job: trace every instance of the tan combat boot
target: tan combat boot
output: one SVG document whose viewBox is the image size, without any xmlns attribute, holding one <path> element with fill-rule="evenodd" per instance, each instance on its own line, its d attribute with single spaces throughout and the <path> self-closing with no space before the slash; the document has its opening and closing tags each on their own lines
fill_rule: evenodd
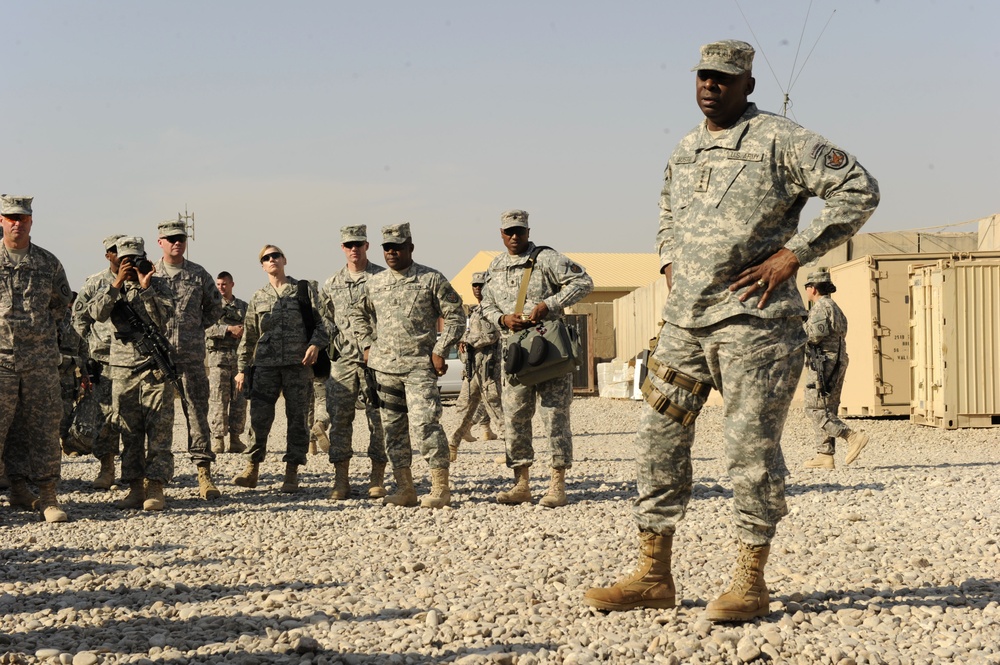
<svg viewBox="0 0 1000 665">
<path fill-rule="evenodd" d="M 318 447 L 319 451 L 328 452 L 330 447 L 330 441 L 327 434 L 327 427 L 329 423 L 326 421 L 315 421 L 311 429 L 311 432 L 314 445 Z"/>
<path fill-rule="evenodd" d="M 213 437 L 212 444 L 212 451 L 217 454 L 225 453 L 226 451 L 225 439 L 222 437 Z"/>
<path fill-rule="evenodd" d="M 29 488 L 26 479 L 22 478 L 12 478 L 9 480 L 10 486 L 10 490 L 9 495 L 11 506 L 27 510 L 34 510 L 39 497 Z"/>
<path fill-rule="evenodd" d="M 298 464 L 290 463 L 286 463 L 284 476 L 280 491 L 284 493 L 295 493 L 299 491 L 299 485 L 297 475 Z"/>
<path fill-rule="evenodd" d="M 450 505 L 450 499 L 449 470 L 446 468 L 432 468 L 430 471 L 432 482 L 432 488 L 430 494 L 423 497 L 420 501 L 421 507 L 430 508 L 442 508 Z"/>
<path fill-rule="evenodd" d="M 129 482 L 129 491 L 125 498 L 115 503 L 115 507 L 125 510 L 138 510 L 143 508 L 143 504 L 145 500 L 145 481 L 142 479 Z"/>
<path fill-rule="evenodd" d="M 221 497 L 221 493 L 214 484 L 211 477 L 211 467 L 210 463 L 205 463 L 197 465 L 197 475 L 199 490 L 199 495 L 202 499 L 209 500 L 217 499 Z"/>
<path fill-rule="evenodd" d="M 384 484 L 385 470 L 386 464 L 383 462 L 373 462 L 369 480 L 369 487 L 368 494 L 370 498 L 384 498 L 387 493 Z"/>
<path fill-rule="evenodd" d="M 831 470 L 835 468 L 834 455 L 832 454 L 819 453 L 815 458 L 808 460 L 804 463 L 804 468 L 815 469 L 824 469 Z"/>
<path fill-rule="evenodd" d="M 565 490 L 565 468 L 552 468 L 549 487 L 546 493 L 540 500 L 540 505 L 550 508 L 564 506 L 567 504 L 567 498 Z"/>
<path fill-rule="evenodd" d="M 46 522 L 66 522 L 68 519 L 66 512 L 59 506 L 57 497 L 56 486 L 57 480 L 46 480 L 38 483 L 39 493 L 39 498 L 37 503 L 37 507 L 42 513 Z"/>
<path fill-rule="evenodd" d="M 161 481 L 148 480 L 145 487 L 146 497 L 142 507 L 146 511 L 161 511 L 166 507 L 164 491 L 164 485 Z"/>
<path fill-rule="evenodd" d="M 845 458 L 845 462 L 848 466 L 858 457 L 869 441 L 868 435 L 860 431 L 849 430 L 845 438 L 849 446 L 848 452 Z"/>
<path fill-rule="evenodd" d="M 490 441 L 495 440 L 499 437 L 493 432 L 489 423 L 485 423 L 481 428 L 480 440 L 485 441 Z"/>
<path fill-rule="evenodd" d="M 245 452 L 246 448 L 245 444 L 242 441 L 238 433 L 231 433 L 229 443 L 228 452 L 233 453 L 241 453 Z"/>
<path fill-rule="evenodd" d="M 259 472 L 259 463 L 251 461 L 249 461 L 247 466 L 243 472 L 234 477 L 233 482 L 235 485 L 248 488 L 256 488 L 258 482 Z"/>
<path fill-rule="evenodd" d="M 386 496 L 383 500 L 384 504 L 388 504 L 404 507 L 414 507 L 418 505 L 417 495 L 413 484 L 412 473 L 410 466 L 405 468 L 393 469 L 393 473 L 396 484 L 396 493 Z"/>
<path fill-rule="evenodd" d="M 600 610 L 609 611 L 629 610 L 641 607 L 654 608 L 675 608 L 675 588 L 671 572 L 672 536 L 663 536 L 644 531 L 639 533 L 640 545 L 638 567 L 632 575 L 606 588 L 591 588 L 585 593 L 584 600 L 587 604 Z"/>
<path fill-rule="evenodd" d="M 732 581 L 724 594 L 707 604 L 707 618 L 714 622 L 742 622 L 769 615 L 769 594 L 764 578 L 764 570 L 770 550 L 769 546 L 751 546 L 740 542 L 737 562 Z"/>
<path fill-rule="evenodd" d="M 532 499 L 529 483 L 529 466 L 514 468 L 515 485 L 511 490 L 498 492 L 497 501 L 502 504 L 512 505 L 526 503 L 530 503 Z"/>
<path fill-rule="evenodd" d="M 103 490 L 110 490 L 114 483 L 115 473 L 114 454 L 108 454 L 100 458 L 100 470 L 92 485 L 94 489 Z"/>
<path fill-rule="evenodd" d="M 335 474 L 334 485 L 329 498 L 333 500 L 343 500 L 348 499 L 350 495 L 349 476 L 349 470 L 350 460 L 339 461 L 334 463 L 335 469 Z"/>
<path fill-rule="evenodd" d="M 457 455 L 460 445 L 463 440 L 463 435 L 460 431 L 456 431 L 452 436 L 448 444 L 449 452 L 449 458 L 450 462 L 455 462 L 457 459 Z"/>
</svg>

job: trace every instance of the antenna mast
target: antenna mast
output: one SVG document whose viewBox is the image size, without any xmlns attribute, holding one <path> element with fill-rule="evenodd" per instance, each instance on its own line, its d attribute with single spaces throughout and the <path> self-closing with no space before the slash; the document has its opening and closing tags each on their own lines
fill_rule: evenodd
<svg viewBox="0 0 1000 665">
<path fill-rule="evenodd" d="M 186 203 L 184 213 L 178 213 L 177 220 L 184 224 L 187 236 L 189 241 L 195 239 L 195 218 L 193 213 L 188 213 L 187 206 Z M 185 248 L 185 257 L 190 250 L 190 242 L 187 242 Z"/>
</svg>

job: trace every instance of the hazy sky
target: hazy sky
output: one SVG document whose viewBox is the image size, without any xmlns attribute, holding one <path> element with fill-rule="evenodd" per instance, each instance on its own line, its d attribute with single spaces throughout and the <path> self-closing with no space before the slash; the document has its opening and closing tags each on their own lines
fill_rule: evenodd
<svg viewBox="0 0 1000 665">
<path fill-rule="evenodd" d="M 763 109 L 779 112 L 798 50 L 797 77 L 790 91 L 792 118 L 857 155 L 881 183 L 883 202 L 865 231 L 908 229 L 964 221 L 1000 212 L 999 41 L 1000 3 L 992 0 L 814 0 L 735 0 L 434 2 L 86 1 L 0 0 L 0 25 L 3 29 L 0 192 L 36 196 L 33 240 L 61 257 L 74 287 L 105 265 L 100 239 L 113 231 L 141 235 L 155 257 L 156 224 L 187 209 L 195 215 L 196 229 L 189 256 L 213 273 L 230 270 L 244 299 L 265 282 L 255 257 L 265 242 L 284 248 L 292 276 L 323 280 L 344 264 L 337 229 L 348 223 L 367 223 L 378 262 L 381 225 L 409 221 L 414 231 L 415 259 L 452 277 L 479 249 L 499 249 L 499 213 L 511 207 L 530 211 L 533 240 L 568 252 L 652 252 L 663 167 L 676 142 L 702 118 L 693 98 L 699 44 L 725 38 L 742 38 L 757 46 L 755 102 Z"/>
</svg>

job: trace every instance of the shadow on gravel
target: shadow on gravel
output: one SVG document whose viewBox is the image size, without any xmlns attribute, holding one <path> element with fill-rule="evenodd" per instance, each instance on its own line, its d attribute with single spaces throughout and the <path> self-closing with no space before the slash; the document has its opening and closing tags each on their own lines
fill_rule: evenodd
<svg viewBox="0 0 1000 665">
<path fill-rule="evenodd" d="M 893 470 L 916 469 L 939 469 L 956 467 L 957 468 L 986 467 L 995 467 L 1000 466 L 1000 462 L 967 462 L 965 463 L 943 463 L 931 465 L 921 464 L 893 465 L 878 465 L 867 467 L 873 470 Z"/>
<path fill-rule="evenodd" d="M 936 606 L 943 608 L 967 606 L 982 609 L 992 602 L 1000 602 L 1000 580 L 973 578 L 956 585 L 925 587 L 903 587 L 882 591 L 851 589 L 842 589 L 819 591 L 808 595 L 796 594 L 771 596 L 771 600 L 784 603 L 789 614 L 799 610 L 806 612 L 833 612 L 846 609 L 866 610 L 874 606 L 884 609 L 890 609 L 897 606 L 924 607 Z M 862 600 L 854 597 L 860 592 L 866 597 Z M 778 612 L 771 616 L 781 618 Z"/>
<path fill-rule="evenodd" d="M 122 570 L 138 568 L 136 564 L 109 564 L 85 558 L 96 554 L 105 555 L 109 550 L 85 550 L 73 548 L 54 547 L 44 550 L 0 549 L 0 581 L 32 583 L 48 579 L 75 578 L 87 573 L 101 575 Z M 161 554 L 179 548 L 175 546 L 159 544 L 151 547 L 133 546 L 126 551 L 136 552 L 136 557 Z M 180 559 L 181 566 L 185 563 Z"/>
<path fill-rule="evenodd" d="M 806 494 L 812 492 L 820 492 L 824 493 L 829 492 L 856 491 L 861 490 L 884 491 L 886 488 L 885 484 L 881 482 L 859 483 L 851 485 L 846 485 L 839 483 L 824 483 L 805 484 L 791 483 L 786 485 L 786 495 L 791 496 Z"/>
</svg>

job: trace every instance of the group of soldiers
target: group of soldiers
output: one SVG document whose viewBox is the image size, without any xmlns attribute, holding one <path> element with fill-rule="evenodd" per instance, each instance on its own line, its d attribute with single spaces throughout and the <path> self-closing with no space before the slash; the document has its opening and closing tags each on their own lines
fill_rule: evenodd
<svg viewBox="0 0 1000 665">
<path fill-rule="evenodd" d="M 49 522 L 68 518 L 56 497 L 61 437 L 68 450 L 68 431 L 85 402 L 97 405 L 97 421 L 84 448 L 100 462 L 93 489 L 107 491 L 116 484 L 115 458 L 121 455 L 121 482 L 129 491 L 116 505 L 123 509 L 161 510 L 167 505 L 164 489 L 174 476 L 173 432 L 175 400 L 181 405 L 186 426 L 188 455 L 197 471 L 199 497 L 208 501 L 222 496 L 211 473 L 217 454 L 248 452 L 247 468 L 232 480 L 237 487 L 256 488 L 279 395 L 284 395 L 288 425 L 282 492 L 298 491 L 297 468 L 305 463 L 310 434 L 325 450 L 335 470 L 331 500 L 351 497 L 350 467 L 356 407 L 363 406 L 369 432 L 367 454 L 371 462 L 368 495 L 402 507 L 418 505 L 411 468 L 411 442 L 416 442 L 431 471 L 432 491 L 418 503 L 435 508 L 450 504 L 449 468 L 474 424 L 482 424 L 484 438 L 493 438 L 490 420 L 508 443 L 508 465 L 515 471 L 515 487 L 497 497 L 502 504 L 531 502 L 526 469 L 534 462 L 530 421 L 538 404 L 553 442 L 551 485 L 541 503 L 553 507 L 566 504 L 565 472 L 573 460 L 568 422 L 572 375 L 531 386 L 510 385 L 501 369 L 501 339 L 542 321 L 561 319 L 564 309 L 589 293 L 593 285 L 584 268 L 548 247 L 533 256 L 534 276 L 524 286 L 522 311 L 514 312 L 523 273 L 534 245 L 529 242 L 528 213 L 517 209 L 501 215 L 501 237 L 509 252 L 472 278 L 478 303 L 466 314 L 459 296 L 442 273 L 414 262 L 410 224 L 384 226 L 381 242 L 387 268 L 369 260 L 367 230 L 362 224 L 342 227 L 340 237 L 347 264 L 322 285 L 285 276 L 286 253 L 267 244 L 258 257 L 269 282 L 248 303 L 233 296 L 233 276 L 224 270 L 213 279 L 206 269 L 186 258 L 187 229 L 182 221 L 161 223 L 156 231 L 162 255 L 153 263 L 141 237 L 116 234 L 103 239 L 106 268 L 88 277 L 78 294 L 71 293 L 59 260 L 29 242 L 32 197 L 4 196 L 5 242 L 23 239 L 26 260 L 10 267 L 11 276 L 45 281 L 46 289 L 24 288 L 39 327 L 30 340 L 47 351 L 44 375 L 61 383 L 65 406 L 48 432 L 52 393 L 22 393 L 1 438 L 12 506 L 39 509 Z M 439 423 L 442 410 L 437 378 L 445 373 L 445 356 L 458 343 L 464 382 L 458 402 L 460 422 L 449 441 Z M 23 418 L 44 420 L 44 447 L 47 467 L 29 467 L 18 438 Z M 16 306 L 3 310 L 16 358 L 26 346 L 13 325 L 19 312 Z M 383 476 L 390 461 L 397 491 L 388 495 Z M 27 369 L 16 363 L 0 366 L 24 381 Z M 242 439 L 250 406 L 249 447 Z M 4 255 L 10 262 L 18 251 L 5 244 Z"/>
<path fill-rule="evenodd" d="M 584 603 L 603 611 L 676 607 L 678 595 L 671 572 L 674 537 L 693 493 L 692 451 L 698 414 L 713 389 L 725 392 L 724 435 L 734 505 L 735 567 L 727 590 L 705 605 L 711 621 L 749 621 L 770 613 L 765 571 L 778 523 L 788 512 L 781 436 L 809 343 L 815 346 L 807 405 L 822 441 L 810 469 L 832 469 L 835 438 L 845 438 L 849 464 L 867 444 L 868 437 L 837 420 L 835 407 L 846 361 L 841 337 L 847 326 L 832 304 L 830 275 L 811 274 L 808 291 L 815 315 L 809 319 L 793 280 L 799 269 L 852 237 L 881 201 L 877 182 L 852 154 L 786 118 L 761 111 L 748 99 L 755 89 L 752 45 L 725 39 L 703 46 L 695 68 L 695 100 L 705 119 L 678 144 L 665 169 L 656 245 L 669 293 L 663 309 L 663 324 L 649 359 L 643 415 L 636 434 L 638 566 L 630 576 L 584 593 Z M 163 256 L 154 267 L 145 257 L 142 238 L 115 236 L 104 242 L 110 267 L 87 281 L 74 307 L 74 319 L 111 382 L 110 419 L 121 431 L 123 480 L 130 486 L 122 508 L 163 509 L 163 488 L 174 473 L 170 447 L 175 389 L 188 419 L 188 453 L 198 469 L 199 493 L 205 500 L 220 496 L 210 474 L 217 449 L 210 443 L 204 331 L 215 326 L 228 352 L 235 343 L 236 364 L 218 372 L 220 391 L 248 388 L 252 436 L 247 467 L 233 483 L 255 488 L 279 394 L 284 393 L 288 426 L 283 492 L 298 490 L 297 471 L 308 451 L 308 403 L 316 377 L 326 387 L 329 451 L 335 470 L 333 499 L 348 497 L 352 413 L 362 384 L 368 386 L 372 468 L 369 496 L 382 496 L 385 465 L 390 461 L 397 489 L 383 500 L 390 505 L 438 508 L 451 503 L 449 466 L 468 425 L 465 416 L 451 447 L 440 424 L 441 404 L 436 381 L 445 371 L 445 356 L 467 330 L 460 297 L 440 272 L 413 262 L 413 240 L 408 223 L 381 229 L 385 270 L 369 264 L 360 250 L 369 248 L 365 227 L 345 227 L 341 239 L 349 265 L 320 288 L 285 275 L 286 255 L 275 245 L 265 245 L 258 257 L 269 284 L 255 293 L 240 325 L 237 314 L 223 321 L 223 301 L 208 272 L 183 258 L 184 224 L 166 223 L 158 230 Z M 67 519 L 55 496 L 59 472 L 59 410 L 51 409 L 51 396 L 59 393 L 57 323 L 73 297 L 62 267 L 53 254 L 30 244 L 31 197 L 3 196 L 0 206 L 4 235 L 0 258 L 0 434 L 13 505 L 38 508 L 49 522 Z M 583 267 L 554 250 L 530 242 L 527 212 L 513 209 L 501 214 L 500 233 L 505 249 L 486 270 L 464 349 L 475 357 L 495 326 L 503 349 L 532 330 L 556 329 L 565 309 L 589 294 L 594 284 Z M 505 364 L 500 388 L 507 462 L 516 482 L 496 499 L 505 505 L 530 502 L 529 470 L 534 461 L 531 420 L 538 408 L 551 446 L 550 484 L 540 503 L 551 508 L 567 503 L 565 477 L 573 458 L 569 420 L 572 380 L 569 373 L 533 383 L 518 380 Z M 412 441 L 430 467 L 432 492 L 418 501 L 411 471 Z M 469 373 L 496 412 L 489 359 Z M 800 212 L 810 196 L 824 199 L 823 212 L 799 229 Z M 113 449 L 94 444 L 101 461 L 100 486 L 113 474 Z M 104 354 L 93 338 L 106 326 Z"/>
</svg>

